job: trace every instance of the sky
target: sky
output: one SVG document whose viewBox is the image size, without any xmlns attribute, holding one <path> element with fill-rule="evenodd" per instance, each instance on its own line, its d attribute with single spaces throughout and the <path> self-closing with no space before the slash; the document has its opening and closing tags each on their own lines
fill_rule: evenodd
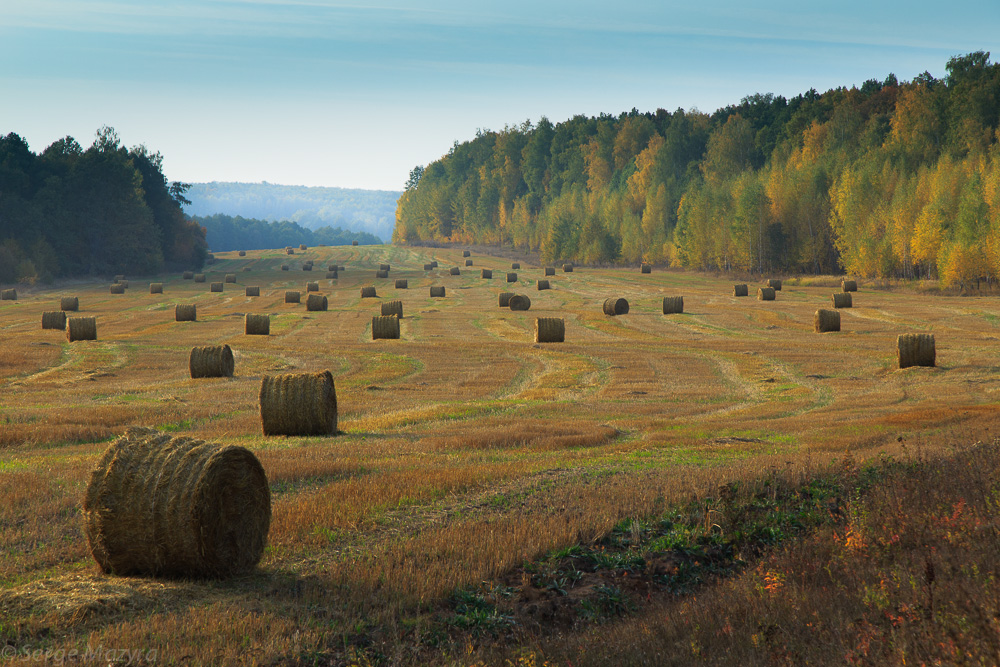
<svg viewBox="0 0 1000 667">
<path fill-rule="evenodd" d="M 948 58 L 984 49 L 1000 61 L 1000 0 L 927 1 L 675 0 L 509 0 L 485 4 L 471 0 L 364 1 L 310 0 L 0 0 L 0 133 L 16 132 L 38 153 L 63 136 L 71 136 L 88 148 L 100 126 L 112 126 L 128 148 L 140 144 L 162 155 L 166 178 L 187 182 L 230 181 L 393 190 L 402 190 L 411 168 L 439 159 L 454 143 L 472 139 L 478 131 L 547 118 L 556 124 L 575 115 L 682 109 L 710 112 L 759 92 L 792 97 L 815 87 L 819 92 L 894 75 L 905 81 L 925 71 L 943 78 Z"/>
</svg>

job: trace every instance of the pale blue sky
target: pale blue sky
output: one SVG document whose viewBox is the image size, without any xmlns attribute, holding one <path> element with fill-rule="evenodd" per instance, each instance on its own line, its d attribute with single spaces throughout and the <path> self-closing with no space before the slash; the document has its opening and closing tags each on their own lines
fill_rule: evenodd
<svg viewBox="0 0 1000 667">
<path fill-rule="evenodd" d="M 472 138 L 478 128 L 496 129 L 546 116 L 555 123 L 576 114 L 681 108 L 712 111 L 756 92 L 793 96 L 814 87 L 819 91 L 894 74 L 906 80 L 926 70 L 941 78 L 948 57 L 983 49 L 1000 61 L 1000 0 L 882 2 L 853 0 L 830 2 L 719 0 L 613 2 L 522 0 L 485 4 L 454 0 L 425 0 L 395 4 L 309 0 L 0 0 L 0 132 L 20 133 L 37 153 L 67 133 L 88 147 L 98 126 L 111 125 L 128 147 L 140 143 L 163 154 L 167 178 L 192 182 L 220 180 L 401 190 L 411 167 L 438 159 L 455 142 Z"/>
</svg>

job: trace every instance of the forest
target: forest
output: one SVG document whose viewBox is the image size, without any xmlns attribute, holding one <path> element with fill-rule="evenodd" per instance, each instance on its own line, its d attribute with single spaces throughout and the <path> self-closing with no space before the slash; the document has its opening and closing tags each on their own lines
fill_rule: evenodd
<svg viewBox="0 0 1000 667">
<path fill-rule="evenodd" d="M 235 217 L 223 214 L 202 217 L 195 216 L 193 220 L 205 230 L 208 245 L 214 251 L 250 250 L 280 248 L 305 244 L 309 246 L 326 245 L 350 245 L 352 241 L 358 241 L 359 245 L 381 244 L 381 239 L 366 232 L 355 232 L 327 226 L 312 230 L 291 221 L 270 222 L 263 220 Z"/>
<path fill-rule="evenodd" d="M 39 154 L 33 153 L 26 142 L 14 132 L 0 138 L 0 282 L 47 282 L 65 276 L 154 273 L 169 267 L 197 268 L 203 265 L 207 250 L 203 229 L 182 213 L 187 185 L 178 182 L 168 183 L 162 171 L 162 155 L 150 152 L 142 145 L 126 150 L 113 129 L 105 126 L 98 131 L 93 145 L 85 151 L 72 136 L 58 140 Z"/>
<path fill-rule="evenodd" d="M 393 242 L 410 245 L 428 241 L 506 245 L 539 252 L 545 261 L 570 260 L 592 264 L 654 264 L 738 272 L 842 273 L 879 278 L 937 278 L 947 285 L 1000 278 L 1000 65 L 990 63 L 990 52 L 980 51 L 949 58 L 942 80 L 926 72 L 906 82 L 893 75 L 819 93 L 812 89 L 791 99 L 760 93 L 710 114 L 685 110 L 575 117 L 555 125 L 545 118 L 496 131 L 480 131 L 473 140 L 455 143 L 441 160 L 413 169 L 397 207 Z"/>
</svg>

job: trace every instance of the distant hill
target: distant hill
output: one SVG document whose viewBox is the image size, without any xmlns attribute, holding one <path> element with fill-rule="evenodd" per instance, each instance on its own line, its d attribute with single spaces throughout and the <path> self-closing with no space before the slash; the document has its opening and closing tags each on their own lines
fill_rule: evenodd
<svg viewBox="0 0 1000 667">
<path fill-rule="evenodd" d="M 219 214 L 271 221 L 293 221 L 306 228 L 316 230 L 324 226 L 357 232 L 368 232 L 386 241 L 390 239 L 395 222 L 396 202 L 402 193 L 398 191 L 370 190 L 281 185 L 264 182 L 258 183 L 210 182 L 192 184 L 184 196 L 192 202 L 184 207 L 187 215 L 203 217 Z"/>
<path fill-rule="evenodd" d="M 283 221 L 274 222 L 217 214 L 204 217 L 194 216 L 192 220 L 205 230 L 208 246 L 214 251 L 253 250 L 285 247 L 305 244 L 309 246 L 321 245 L 348 245 L 355 241 L 360 245 L 380 244 L 381 240 L 372 234 L 361 231 L 347 231 L 337 228 L 326 226 L 313 230 L 305 228 L 295 222 Z"/>
</svg>

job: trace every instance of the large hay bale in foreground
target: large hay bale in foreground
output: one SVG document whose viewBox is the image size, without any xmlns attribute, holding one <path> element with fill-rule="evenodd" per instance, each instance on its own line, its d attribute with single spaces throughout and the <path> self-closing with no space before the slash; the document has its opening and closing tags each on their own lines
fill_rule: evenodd
<svg viewBox="0 0 1000 667">
<path fill-rule="evenodd" d="M 65 312 L 60 310 L 61 311 L 46 311 L 42 313 L 41 328 L 44 329 L 50 329 L 65 330 L 67 317 Z"/>
<path fill-rule="evenodd" d="M 110 294 L 125 294 L 125 286 L 119 283 L 115 283 L 110 286 Z"/>
<path fill-rule="evenodd" d="M 423 265 L 423 269 L 424 271 L 428 271 L 433 270 L 434 266 L 434 265 L 430 263 L 427 263 Z"/>
<path fill-rule="evenodd" d="M 399 318 L 393 315 L 381 315 L 372 317 L 372 336 L 373 340 L 382 339 L 399 339 L 400 333 Z"/>
<path fill-rule="evenodd" d="M 232 273 L 227 273 L 224 277 L 224 282 L 227 283 L 236 283 L 236 274 Z"/>
<path fill-rule="evenodd" d="M 499 307 L 509 307 L 509 301 L 516 294 L 509 292 L 501 292 L 498 296 L 498 303 Z"/>
<path fill-rule="evenodd" d="M 245 286 L 245 297 L 260 297 L 260 286 Z"/>
<path fill-rule="evenodd" d="M 379 269 L 381 270 L 376 271 L 375 277 L 378 279 L 387 279 L 388 277 L 388 271 Z"/>
<path fill-rule="evenodd" d="M 307 295 L 306 306 L 307 311 L 317 312 L 326 311 L 328 310 L 328 297 L 316 293 L 312 293 Z"/>
<path fill-rule="evenodd" d="M 184 271 L 182 274 L 182 279 L 186 280 L 190 280 L 194 278 L 194 273 L 191 271 Z"/>
<path fill-rule="evenodd" d="M 815 312 L 814 319 L 814 329 L 816 333 L 831 332 L 839 332 L 841 329 L 841 316 L 839 312 L 835 310 L 825 309 L 819 309 Z"/>
<path fill-rule="evenodd" d="M 843 292 L 857 292 L 857 282 L 854 280 L 848 280 L 844 279 L 846 280 L 842 280 L 841 286 Z"/>
<path fill-rule="evenodd" d="M 269 335 L 269 330 L 270 318 L 268 314 L 245 314 L 245 335 Z"/>
<path fill-rule="evenodd" d="M 466 258 L 471 256 L 471 252 L 468 250 L 463 250 L 463 257 Z"/>
<path fill-rule="evenodd" d="M 547 280 L 537 280 L 537 291 L 547 290 L 551 289 L 550 288 L 550 282 Z"/>
<path fill-rule="evenodd" d="M 782 281 L 779 279 L 768 279 L 766 285 L 768 287 L 772 288 L 776 291 L 781 291 L 782 287 Z"/>
<path fill-rule="evenodd" d="M 376 290 L 374 286 L 365 286 L 360 289 L 361 298 L 377 298 Z"/>
<path fill-rule="evenodd" d="M 834 308 L 851 308 L 853 305 L 853 301 L 851 293 L 846 292 L 832 293 L 832 302 Z"/>
<path fill-rule="evenodd" d="M 306 292 L 319 292 L 319 282 L 306 282 Z"/>
<path fill-rule="evenodd" d="M 492 279 L 493 275 L 493 274 L 492 270 L 488 269 L 481 269 L 481 278 L 484 279 Z"/>
<path fill-rule="evenodd" d="M 226 577 L 252 572 L 264 552 L 271 519 L 269 482 L 259 461 L 249 450 L 239 446 L 212 443 L 185 437 L 172 437 L 150 429 L 130 428 L 107 449 L 92 473 L 83 502 L 83 521 L 92 556 L 105 573 L 120 575 L 144 575 L 178 577 Z"/>
<path fill-rule="evenodd" d="M 394 285 L 396 289 L 408 289 L 408 279 L 396 279 Z"/>
<path fill-rule="evenodd" d="M 67 321 L 67 338 L 69 342 L 84 340 L 97 340 L 96 325 L 96 317 L 70 317 Z"/>
<path fill-rule="evenodd" d="M 288 303 L 297 304 L 301 302 L 301 296 L 299 291 L 286 291 L 284 295 L 284 303 Z"/>
<path fill-rule="evenodd" d="M 470 267 L 473 266 L 473 261 L 472 259 L 469 259 L 465 260 L 465 265 L 466 267 Z"/>
<path fill-rule="evenodd" d="M 163 283 L 150 283 L 149 290 L 150 294 L 163 294 Z"/>
<path fill-rule="evenodd" d="M 194 282 L 197 283 L 205 283 L 206 281 L 206 275 L 204 274 L 195 274 L 194 277 Z"/>
<path fill-rule="evenodd" d="M 182 321 L 197 321 L 197 312 L 195 304 L 177 304 L 175 307 L 175 321 L 181 322 Z"/>
<path fill-rule="evenodd" d="M 675 296 L 671 297 L 663 297 L 662 308 L 663 314 L 679 314 L 684 312 L 684 307 L 683 296 Z"/>
<path fill-rule="evenodd" d="M 640 268 L 640 272 L 643 274 L 650 274 L 651 272 L 651 265 L 643 263 Z"/>
<path fill-rule="evenodd" d="M 460 275 L 460 271 L 459 267 L 452 267 L 449 271 L 450 275 L 456 276 Z"/>
<path fill-rule="evenodd" d="M 234 358 L 230 346 L 226 345 L 218 346 L 202 346 L 192 348 L 189 359 L 190 378 L 223 377 L 232 377 L 234 370 Z"/>
<path fill-rule="evenodd" d="M 935 367 L 936 361 L 935 339 L 933 334 L 900 334 L 897 339 L 899 369 L 915 366 Z"/>
<path fill-rule="evenodd" d="M 60 310 L 65 311 L 79 311 L 79 298 L 75 296 L 72 297 L 62 297 L 60 301 Z"/>
<path fill-rule="evenodd" d="M 508 305 L 511 311 L 526 311 L 530 309 L 531 303 L 530 298 L 525 295 L 514 295 L 509 300 Z"/>
<path fill-rule="evenodd" d="M 238 256 L 243 257 L 247 256 L 246 255 L 246 251 L 245 250 L 242 250 L 238 251 Z"/>
<path fill-rule="evenodd" d="M 627 314 L 629 311 L 629 303 L 625 298 L 611 297 L 605 300 L 603 304 L 603 311 L 606 315 L 613 316 Z"/>
<path fill-rule="evenodd" d="M 508 272 L 506 275 L 506 282 L 509 283 L 513 283 L 518 281 L 518 277 L 516 272 Z"/>
<path fill-rule="evenodd" d="M 762 287 L 758 289 L 758 300 L 765 301 L 771 301 L 775 300 L 775 289 L 771 287 Z"/>
<path fill-rule="evenodd" d="M 444 286 L 431 286 L 429 292 L 429 297 L 445 297 L 446 291 Z"/>
<path fill-rule="evenodd" d="M 555 268 L 553 267 L 545 267 L 544 270 L 544 276 L 554 276 L 555 274 Z"/>
<path fill-rule="evenodd" d="M 395 316 L 401 318 L 403 317 L 403 305 L 401 300 L 389 300 L 391 301 L 386 301 L 381 304 L 381 316 Z"/>
<path fill-rule="evenodd" d="M 535 343 L 554 342 L 564 342 L 565 334 L 565 324 L 563 318 L 545 317 L 535 319 Z"/>
<path fill-rule="evenodd" d="M 733 293 L 734 297 L 746 297 L 749 295 L 748 286 L 747 284 L 734 284 L 733 289 Z"/>
<path fill-rule="evenodd" d="M 219 293 L 223 292 L 224 283 L 220 282 L 212 282 L 210 285 L 210 291 L 213 292 L 219 292 Z"/>
</svg>

